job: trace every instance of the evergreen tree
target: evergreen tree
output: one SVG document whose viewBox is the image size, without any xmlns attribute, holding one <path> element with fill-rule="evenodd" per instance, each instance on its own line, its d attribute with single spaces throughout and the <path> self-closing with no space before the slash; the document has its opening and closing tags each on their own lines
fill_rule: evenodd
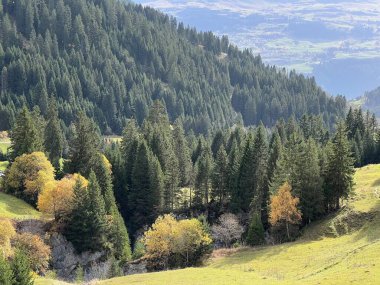
<svg viewBox="0 0 380 285">
<path fill-rule="evenodd" d="M 63 150 L 64 138 L 60 123 L 58 116 L 58 112 L 55 100 L 52 98 L 49 104 L 47 119 L 47 124 L 45 130 L 44 144 L 46 152 L 48 153 L 48 157 L 50 161 L 56 170 L 56 171 L 60 171 L 60 159 L 62 158 Z"/>
<path fill-rule="evenodd" d="M 94 160 L 96 160 L 99 151 L 100 145 L 100 138 L 97 130 L 95 125 L 84 113 L 80 113 L 76 121 L 75 126 L 75 133 L 73 139 L 70 143 L 70 159 L 68 167 L 71 173 L 79 173 L 86 177 L 88 177 L 94 164 Z"/>
<path fill-rule="evenodd" d="M 189 178 L 191 170 L 192 164 L 191 166 L 191 161 L 189 149 L 185 136 L 183 128 L 181 123 L 177 122 L 174 127 L 173 134 L 173 143 L 175 155 L 177 157 L 178 161 L 179 174 L 180 186 L 184 187 L 189 185 Z"/>
<path fill-rule="evenodd" d="M 222 144 L 216 155 L 212 176 L 212 197 L 214 198 L 221 204 L 225 202 L 228 194 L 227 189 L 228 191 L 228 182 L 229 184 L 228 177 L 229 179 L 228 172 L 228 161 L 227 154 Z"/>
<path fill-rule="evenodd" d="M 19 114 L 13 127 L 10 135 L 11 139 L 11 157 L 13 160 L 17 157 L 23 154 L 29 154 L 33 152 L 40 151 L 44 151 L 43 142 L 43 138 L 41 133 L 43 129 L 39 124 L 39 120 L 42 120 L 38 116 L 37 112 L 31 113 L 25 106 Z"/>
<path fill-rule="evenodd" d="M 254 172 L 254 190 L 253 203 L 254 211 L 261 212 L 262 216 L 263 223 L 267 225 L 268 215 L 269 192 L 268 169 L 268 149 L 266 131 L 262 123 L 257 130 L 253 143 L 253 158 L 254 166 L 253 164 Z"/>
<path fill-rule="evenodd" d="M 340 208 L 340 198 L 347 198 L 353 186 L 354 160 L 351 155 L 350 146 L 348 140 L 346 127 L 344 123 L 340 122 L 337 127 L 337 131 L 332 141 L 332 148 L 328 158 L 328 163 L 325 176 L 325 193 L 328 210 L 335 210 Z"/>
<path fill-rule="evenodd" d="M 211 182 L 212 160 L 212 156 L 210 148 L 206 147 L 203 151 L 197 162 L 196 168 L 195 187 L 194 200 L 194 204 L 201 205 L 208 204 L 209 200 Z"/>
<path fill-rule="evenodd" d="M 247 236 L 246 241 L 248 245 L 252 246 L 261 245 L 264 243 L 265 239 L 264 235 L 265 233 L 263 224 L 261 218 L 261 213 L 257 212 L 253 212 L 250 223 L 249 224 Z"/>
<path fill-rule="evenodd" d="M 21 250 L 16 250 L 16 252 L 13 259 L 11 264 L 11 268 L 13 273 L 13 280 L 11 284 L 14 285 L 33 285 L 34 283 L 32 274 L 31 269 L 30 262 L 27 257 L 26 253 Z"/>
<path fill-rule="evenodd" d="M 104 200 L 101 194 L 101 191 L 94 172 L 91 171 L 89 177 L 89 184 L 86 190 L 78 181 L 74 188 L 74 204 L 73 209 L 68 218 L 65 234 L 68 240 L 71 241 L 78 252 L 90 251 L 109 250 L 109 246 L 107 242 L 107 233 L 109 229 L 107 222 Z"/>
<path fill-rule="evenodd" d="M 5 285 L 12 285 L 13 281 L 13 274 L 12 269 L 8 261 L 3 255 L 1 252 L 0 257 L 0 284 Z"/>
<path fill-rule="evenodd" d="M 132 233 L 134 233 L 143 226 L 151 224 L 158 215 L 161 203 L 162 185 L 162 172 L 159 164 L 157 160 L 149 150 L 145 141 L 140 143 L 138 148 L 132 174 L 132 185 L 129 190 L 128 199 L 128 209 L 131 213 L 127 221 L 127 222 Z"/>
<path fill-rule="evenodd" d="M 242 155 L 241 160 L 237 182 L 237 186 L 236 191 L 232 192 L 231 203 L 231 209 L 236 212 L 240 211 L 249 212 L 254 192 L 255 175 L 254 171 L 253 160 L 254 155 L 253 152 L 253 141 L 252 136 L 250 133 L 246 141 Z"/>
<path fill-rule="evenodd" d="M 324 213 L 324 203 L 323 182 L 321 177 L 318 153 L 317 146 L 314 140 L 310 138 L 306 143 L 302 143 L 301 151 L 299 159 L 300 159 L 297 163 L 296 177 L 292 183 L 293 192 L 300 200 L 300 209 L 302 213 L 302 217 L 305 222 L 309 223 L 319 217 Z"/>
</svg>

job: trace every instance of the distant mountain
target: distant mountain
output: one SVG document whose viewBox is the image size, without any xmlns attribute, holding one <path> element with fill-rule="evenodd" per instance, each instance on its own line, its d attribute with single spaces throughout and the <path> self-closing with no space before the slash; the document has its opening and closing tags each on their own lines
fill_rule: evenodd
<svg viewBox="0 0 380 285">
<path fill-rule="evenodd" d="M 352 0 L 306 0 L 300 1 L 290 0 L 276 1 L 262 0 L 258 1 L 244 0 L 235 1 L 215 0 L 195 0 L 191 1 L 179 0 L 136 0 L 137 2 L 154 7 L 175 16 L 178 20 L 204 31 L 211 31 L 219 35 L 227 35 L 233 43 L 242 48 L 251 48 L 255 54 L 260 53 L 265 62 L 294 69 L 305 74 L 315 76 L 317 83 L 332 95 L 341 94 L 353 99 L 380 85 L 380 8 L 378 0 L 368 0 L 364 1 Z"/>
<path fill-rule="evenodd" d="M 358 98 L 350 102 L 351 105 L 355 107 L 361 107 L 366 110 L 368 110 L 376 115 L 377 118 L 380 118 L 380 87 L 378 87 L 378 88 L 369 92 L 366 92 L 364 96 Z"/>
<path fill-rule="evenodd" d="M 134 117 L 141 125 L 153 101 L 158 99 L 164 102 L 171 121 L 181 120 L 186 130 L 192 130 L 196 133 L 207 133 L 211 130 L 229 126 L 241 121 L 248 126 L 261 122 L 270 127 L 280 118 L 300 117 L 305 113 L 322 115 L 327 125 L 333 124 L 345 111 L 345 98 L 331 98 L 314 81 L 294 72 L 289 73 L 264 64 L 259 57 L 230 45 L 226 37 L 218 38 L 211 33 L 199 33 L 193 28 L 187 28 L 172 18 L 153 9 L 113 0 L 20 0 L 16 1 L 4 0 L 0 2 L 0 62 L 1 78 L 0 111 L 0 130 L 9 129 L 19 109 L 24 105 L 32 108 L 37 105 L 46 116 L 49 97 L 56 98 L 60 118 L 65 126 L 69 126 L 79 111 L 84 111 L 98 124 L 101 131 L 106 134 L 119 134 L 128 119 Z"/>
</svg>

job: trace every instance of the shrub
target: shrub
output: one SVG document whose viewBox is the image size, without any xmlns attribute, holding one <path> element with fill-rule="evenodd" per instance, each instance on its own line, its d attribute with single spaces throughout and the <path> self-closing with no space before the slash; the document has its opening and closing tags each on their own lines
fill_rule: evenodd
<svg viewBox="0 0 380 285">
<path fill-rule="evenodd" d="M 9 220 L 5 219 L 4 220 L 0 220 L 0 250 L 1 248 L 0 254 L 6 258 L 12 255 L 11 240 L 16 234 L 13 224 L 9 221 Z"/>
<path fill-rule="evenodd" d="M 218 219 L 218 223 L 212 226 L 211 230 L 214 241 L 218 243 L 227 248 L 231 247 L 234 243 L 239 242 L 244 231 L 244 227 L 240 224 L 238 218 L 233 214 L 224 214 Z"/>
<path fill-rule="evenodd" d="M 28 233 L 23 233 L 15 236 L 13 240 L 15 247 L 24 252 L 27 256 L 30 261 L 32 270 L 36 271 L 38 273 L 44 273 L 48 267 L 51 251 L 49 246 L 45 244 L 39 236 Z"/>
<path fill-rule="evenodd" d="M 195 219 L 189 220 L 176 221 L 172 215 L 166 215 L 165 216 L 159 217 L 149 230 L 145 232 L 143 240 L 146 250 L 146 256 L 149 262 L 149 267 L 153 269 L 161 269 L 171 267 L 179 267 L 193 265 L 197 263 L 206 252 L 212 241 L 208 233 L 206 233 L 201 222 Z"/>
</svg>

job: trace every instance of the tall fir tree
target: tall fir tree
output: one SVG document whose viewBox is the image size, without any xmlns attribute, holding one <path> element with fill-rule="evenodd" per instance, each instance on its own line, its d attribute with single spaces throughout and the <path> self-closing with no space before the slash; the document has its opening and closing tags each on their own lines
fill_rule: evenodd
<svg viewBox="0 0 380 285">
<path fill-rule="evenodd" d="M 253 139 L 251 134 L 249 134 L 246 141 L 243 152 L 241 156 L 241 162 L 240 164 L 236 190 L 232 193 L 231 202 L 231 209 L 235 212 L 243 211 L 244 212 L 249 213 L 254 191 L 254 178 L 255 180 L 253 161 Z"/>
<path fill-rule="evenodd" d="M 220 203 L 221 205 L 227 201 L 228 195 L 228 183 L 229 185 L 228 177 L 229 179 L 228 172 L 228 159 L 227 154 L 223 145 L 221 145 L 216 155 L 212 176 L 212 197 Z"/>
<path fill-rule="evenodd" d="M 70 159 L 68 163 L 69 171 L 72 173 L 79 173 L 88 178 L 95 161 L 100 148 L 100 137 L 97 129 L 93 121 L 87 117 L 84 113 L 80 113 L 76 121 L 75 126 L 75 133 L 73 139 L 70 143 L 70 153 L 69 155 Z"/>
<path fill-rule="evenodd" d="M 44 128 L 40 125 L 42 118 L 40 118 L 37 111 L 30 112 L 25 106 L 20 112 L 17 117 L 16 121 L 11 131 L 10 137 L 11 139 L 11 159 L 14 160 L 15 158 L 24 154 L 29 154 L 33 152 L 40 151 L 44 151 L 43 141 L 43 137 L 42 132 Z"/>
<path fill-rule="evenodd" d="M 340 208 L 340 198 L 347 198 L 353 186 L 354 163 L 348 139 L 346 126 L 343 122 L 339 122 L 338 124 L 336 133 L 332 141 L 331 150 L 328 159 L 328 163 L 325 176 L 325 196 L 328 210 L 335 210 Z"/>
<path fill-rule="evenodd" d="M 62 158 L 64 143 L 64 137 L 59 120 L 57 106 L 54 98 L 50 98 L 49 107 L 47 115 L 47 124 L 45 129 L 44 140 L 44 145 L 50 161 L 58 173 L 61 167 L 60 164 L 60 159 Z"/>
</svg>

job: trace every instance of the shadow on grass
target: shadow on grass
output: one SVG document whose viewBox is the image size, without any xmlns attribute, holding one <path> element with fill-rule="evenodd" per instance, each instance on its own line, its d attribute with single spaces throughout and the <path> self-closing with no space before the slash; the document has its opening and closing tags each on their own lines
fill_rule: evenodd
<svg viewBox="0 0 380 285">
<path fill-rule="evenodd" d="M 363 221 L 363 226 L 358 233 L 354 238 L 354 241 L 358 241 L 364 239 L 368 242 L 373 242 L 379 240 L 380 240 L 380 199 L 370 211 L 373 215 L 371 218 L 366 221 Z"/>
<path fill-rule="evenodd" d="M 370 185 L 373 187 L 380 186 L 380 178 L 378 179 L 377 179 Z"/>
</svg>

